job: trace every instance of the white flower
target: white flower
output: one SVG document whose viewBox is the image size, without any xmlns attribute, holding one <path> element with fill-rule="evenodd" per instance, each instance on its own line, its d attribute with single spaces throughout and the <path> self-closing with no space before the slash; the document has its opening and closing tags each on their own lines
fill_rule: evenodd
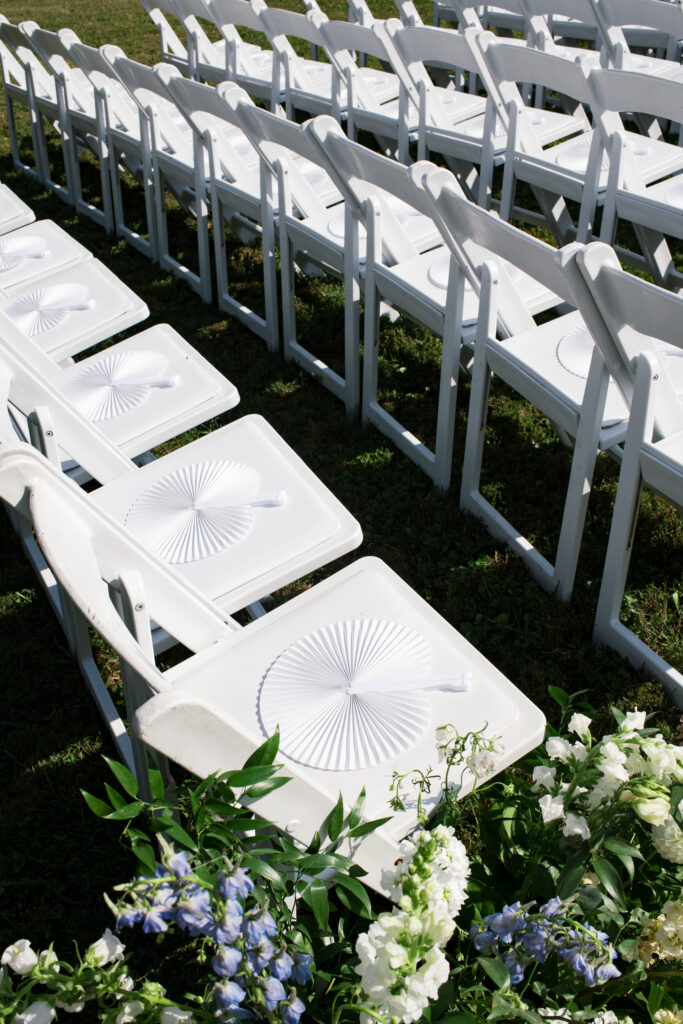
<svg viewBox="0 0 683 1024">
<path fill-rule="evenodd" d="M 573 756 L 577 761 L 582 762 L 585 760 L 588 755 L 588 750 L 585 744 L 579 741 L 577 741 L 571 745 L 571 752 Z"/>
<path fill-rule="evenodd" d="M 160 1024 L 191 1024 L 193 1017 L 191 1012 L 175 1006 L 164 1007 L 160 1016 Z"/>
<path fill-rule="evenodd" d="M 544 822 L 546 823 L 564 817 L 564 805 L 562 795 L 551 796 L 549 793 L 539 799 L 539 804 Z"/>
<path fill-rule="evenodd" d="M 12 1019 L 12 1024 L 49 1024 L 53 1019 L 55 1015 L 55 1011 L 48 1003 L 43 1000 L 37 1000 L 30 1004 L 26 1010 L 21 1013 L 16 1013 Z"/>
<path fill-rule="evenodd" d="M 590 735 L 591 718 L 582 714 L 576 713 L 572 715 L 568 725 L 569 731 L 574 733 L 582 739 L 587 735 Z"/>
<path fill-rule="evenodd" d="M 683 1024 L 683 1009 L 676 1006 L 673 1010 L 661 1009 L 654 1013 L 653 1018 L 656 1024 Z"/>
<path fill-rule="evenodd" d="M 90 946 L 86 952 L 86 956 L 88 956 L 96 962 L 100 967 L 114 961 L 122 960 L 125 947 L 115 935 L 107 928 L 102 937 Z"/>
<path fill-rule="evenodd" d="M 495 752 L 491 751 L 482 750 L 468 758 L 467 762 L 467 766 L 471 773 L 478 779 L 483 779 L 493 773 L 496 765 L 496 759 Z"/>
<path fill-rule="evenodd" d="M 636 800 L 633 804 L 634 810 L 641 819 L 647 823 L 656 826 L 665 824 L 669 817 L 669 801 L 662 797 L 649 800 Z"/>
<path fill-rule="evenodd" d="M 554 785 L 557 768 L 543 765 L 538 765 L 533 770 L 532 775 L 532 779 L 534 783 L 549 789 Z"/>
<path fill-rule="evenodd" d="M 647 771 L 658 780 L 668 785 L 678 766 L 675 748 L 664 741 L 662 735 L 651 738 L 647 738 L 641 743 L 642 750 L 648 761 Z"/>
<path fill-rule="evenodd" d="M 630 712 L 627 712 L 619 728 L 620 732 L 638 731 L 645 728 L 646 712 L 639 712 L 637 708 Z"/>
<path fill-rule="evenodd" d="M 116 1017 L 116 1024 L 128 1024 L 132 1021 L 144 1011 L 144 1005 L 138 1000 L 133 1000 L 124 1004 Z"/>
<path fill-rule="evenodd" d="M 655 848 L 662 858 L 672 863 L 683 864 L 683 833 L 673 817 L 669 815 L 663 824 L 652 826 L 652 840 Z"/>
<path fill-rule="evenodd" d="M 577 835 L 586 840 L 590 840 L 590 832 L 585 817 L 576 815 L 571 812 L 567 814 L 566 822 L 562 831 L 564 836 L 568 837 Z"/>
<path fill-rule="evenodd" d="M 68 1013 L 78 1013 L 82 1011 L 85 1005 L 84 1001 L 77 1002 L 69 1004 L 64 1003 L 57 999 L 56 1006 L 61 1009 Z"/>
<path fill-rule="evenodd" d="M 27 939 L 19 939 L 14 944 L 7 947 L 0 958 L 0 964 L 7 965 L 18 974 L 28 974 L 38 962 L 38 958 Z"/>
<path fill-rule="evenodd" d="M 568 741 L 560 737 L 550 737 L 546 742 L 546 751 L 551 760 L 560 760 L 567 763 L 571 755 L 571 746 Z"/>
</svg>

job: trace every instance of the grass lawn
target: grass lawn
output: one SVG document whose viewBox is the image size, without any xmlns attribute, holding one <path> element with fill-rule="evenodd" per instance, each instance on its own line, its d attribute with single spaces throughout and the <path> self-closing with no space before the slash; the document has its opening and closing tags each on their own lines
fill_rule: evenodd
<svg viewBox="0 0 683 1024">
<path fill-rule="evenodd" d="M 191 290 L 12 169 L 4 112 L 0 124 L 0 178 L 32 206 L 38 218 L 53 218 L 111 268 L 149 304 L 152 322 L 169 322 L 236 384 L 243 401 L 229 417 L 205 425 L 206 431 L 247 412 L 263 414 L 361 522 L 365 539 L 359 554 L 381 556 L 553 719 L 557 709 L 547 696 L 548 685 L 586 691 L 599 723 L 608 724 L 609 705 L 657 712 L 657 721 L 673 727 L 678 718 L 657 684 L 591 643 L 591 633 L 617 478 L 617 466 L 604 454 L 598 460 L 574 596 L 569 606 L 558 603 L 531 580 L 523 566 L 474 519 L 459 512 L 457 500 L 469 385 L 462 378 L 456 429 L 453 484 L 448 495 L 436 494 L 427 478 L 374 430 L 347 419 L 342 406 L 318 383 L 278 355 L 267 354 L 263 343 L 212 305 L 204 305 Z M 39 948 L 53 940 L 68 953 L 71 937 L 87 944 L 112 920 L 99 893 L 131 875 L 131 859 L 118 844 L 118 826 L 94 818 L 78 794 L 80 786 L 98 794 L 109 777 L 101 756 L 114 754 L 50 611 L 7 524 L 0 553 L 0 676 L 2 683 L 3 779 L 0 824 L 0 948 L 22 936 Z M 494 383 L 485 463 L 487 493 L 548 555 L 554 550 L 571 457 L 546 420 L 511 393 Z M 644 639 L 680 668 L 683 664 L 681 617 L 683 529 L 678 515 L 650 493 L 643 499 L 625 613 Z M 45 28 L 71 27 L 89 44 L 116 43 L 131 57 L 151 63 L 158 58 L 156 30 L 136 0 L 43 2 L 36 4 L 6 0 L 2 12 L 14 23 L 34 16 Z M 434 422 L 440 345 L 403 318 L 383 331 L 382 395 L 427 442 Z M 318 280 L 299 284 L 300 327 L 304 340 L 325 337 L 333 360 L 341 354 L 342 312 L 340 287 Z M 259 294 L 260 255 L 232 242 L 233 280 L 246 297 Z M 278 594 L 285 598 L 340 567 L 341 561 Z M 331 16 L 345 16 L 346 4 L 322 4 Z M 179 215 L 178 236 L 191 244 L 192 235 Z M 84 167 L 84 176 L 96 190 L 93 168 Z M 50 152 L 59 163 L 58 146 Z"/>
</svg>

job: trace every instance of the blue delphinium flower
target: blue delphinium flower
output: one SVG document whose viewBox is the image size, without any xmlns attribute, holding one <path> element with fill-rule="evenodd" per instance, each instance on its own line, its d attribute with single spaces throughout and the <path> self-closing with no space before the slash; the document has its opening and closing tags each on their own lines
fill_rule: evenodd
<svg viewBox="0 0 683 1024">
<path fill-rule="evenodd" d="M 542 964 L 546 962 L 547 957 L 553 947 L 550 933 L 547 925 L 542 921 L 530 923 L 528 929 L 521 934 L 520 939 L 521 944 L 524 951 L 527 955 L 532 957 Z"/>
<path fill-rule="evenodd" d="M 243 917 L 243 910 L 241 904 L 236 900 L 228 899 L 221 917 L 215 922 L 211 933 L 216 942 L 222 945 L 231 945 L 240 937 Z"/>
<path fill-rule="evenodd" d="M 311 978 L 311 966 L 313 963 L 313 955 L 295 950 L 293 952 L 294 962 L 291 973 L 292 980 L 298 984 L 305 984 L 309 982 Z"/>
<path fill-rule="evenodd" d="M 242 954 L 240 950 L 230 946 L 221 946 L 212 960 L 212 967 L 215 973 L 223 977 L 232 977 L 237 971 L 242 961 Z"/>
<path fill-rule="evenodd" d="M 227 875 L 223 873 L 220 875 L 218 885 L 220 894 L 227 899 L 232 899 L 239 897 L 245 901 L 254 888 L 254 883 L 248 875 L 248 869 L 238 867 Z"/>
<path fill-rule="evenodd" d="M 564 902 L 558 897 L 553 897 L 539 908 L 541 914 L 548 919 L 552 919 L 554 917 L 564 909 Z"/>
<path fill-rule="evenodd" d="M 281 981 L 287 980 L 291 977 L 294 961 L 287 951 L 284 944 L 272 960 L 270 968 L 272 974 Z"/>
<path fill-rule="evenodd" d="M 264 979 L 259 979 L 259 984 L 263 990 L 265 1001 L 267 1011 L 271 1012 L 275 1010 L 278 1004 L 286 998 L 286 993 L 282 983 L 276 978 L 271 976 Z"/>
<path fill-rule="evenodd" d="M 191 867 L 188 861 L 187 854 L 183 851 L 171 852 L 164 860 L 167 867 L 178 879 L 184 878 L 191 874 Z"/>
<path fill-rule="evenodd" d="M 237 1008 L 244 999 L 246 995 L 246 991 L 239 985 L 236 982 L 230 981 L 219 982 L 214 985 L 214 995 L 217 1007 L 221 1010 Z"/>
<path fill-rule="evenodd" d="M 498 937 L 493 931 L 485 928 L 483 931 L 481 925 L 475 925 L 470 930 L 470 937 L 477 950 L 484 952 L 488 952 L 498 949 Z"/>
<path fill-rule="evenodd" d="M 290 994 L 287 1000 L 279 1005 L 279 1012 L 284 1024 L 297 1024 L 305 1010 L 305 1005 L 301 999 L 297 996 L 295 990 L 291 988 Z"/>
<path fill-rule="evenodd" d="M 514 933 L 525 928 L 527 921 L 525 912 L 518 901 L 511 906 L 505 905 L 502 912 L 484 917 L 483 921 L 498 937 L 503 943 L 512 943 Z"/>
<path fill-rule="evenodd" d="M 174 911 L 164 907 L 163 905 L 152 905 L 146 909 L 143 915 L 143 920 L 142 929 L 145 934 L 155 934 L 168 931 L 169 923 L 175 915 Z"/>
<path fill-rule="evenodd" d="M 275 950 L 272 944 L 268 938 L 262 937 L 257 943 L 247 948 L 247 958 L 251 968 L 255 974 L 259 974 L 263 969 L 267 967 L 274 955 Z"/>
<path fill-rule="evenodd" d="M 519 983 L 523 980 L 524 974 L 524 966 L 520 961 L 514 949 L 510 949 L 503 958 L 503 962 L 508 970 L 510 977 L 510 983 L 514 985 Z"/>
<path fill-rule="evenodd" d="M 123 927 L 133 926 L 143 920 L 144 912 L 141 908 L 133 907 L 123 907 L 117 914 L 115 929 L 116 933 Z"/>
<path fill-rule="evenodd" d="M 196 884 L 186 887 L 178 901 L 176 919 L 179 927 L 186 929 L 193 937 L 209 933 L 215 923 L 211 913 L 211 902 L 209 893 Z"/>
<path fill-rule="evenodd" d="M 269 911 L 265 908 L 260 908 L 255 911 L 249 912 L 245 917 L 242 924 L 242 931 L 246 938 L 249 945 L 254 946 L 259 942 L 261 938 L 270 938 L 276 935 L 278 930 L 276 923 Z"/>
</svg>

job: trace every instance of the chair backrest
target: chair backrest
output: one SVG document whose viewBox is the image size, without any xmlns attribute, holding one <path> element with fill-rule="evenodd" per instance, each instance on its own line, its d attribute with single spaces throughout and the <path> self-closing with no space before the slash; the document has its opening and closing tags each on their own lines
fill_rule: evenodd
<svg viewBox="0 0 683 1024">
<path fill-rule="evenodd" d="M 578 21 L 582 30 L 591 34 L 598 33 L 597 18 L 592 0 L 519 0 L 525 11 L 530 30 L 531 39 L 536 48 L 552 52 L 556 50 L 554 32 L 565 30 L 567 35 L 573 36 L 572 25 Z M 552 19 L 556 17 L 562 20 L 556 23 Z"/>
<path fill-rule="evenodd" d="M 517 110 L 517 145 L 529 155 L 539 154 L 542 150 L 531 120 L 532 116 L 543 116 L 536 108 L 527 108 L 523 102 L 517 83 L 532 83 L 545 89 L 554 90 L 571 100 L 573 104 L 573 113 L 587 129 L 589 123 L 582 104 L 589 102 L 590 96 L 587 84 L 587 71 L 582 62 L 572 62 L 550 53 L 499 41 L 489 33 L 483 33 L 475 37 L 475 44 L 480 48 L 488 69 L 487 76 L 482 75 L 504 126 L 509 130 L 511 107 Z"/>
<path fill-rule="evenodd" d="M 607 329 L 612 345 L 604 348 L 599 335 L 595 336 L 611 372 L 628 404 L 632 401 L 637 357 L 645 351 L 659 364 L 658 395 L 654 423 L 656 436 L 660 438 L 683 430 L 683 408 L 668 367 L 669 357 L 662 352 L 657 342 L 673 345 L 680 351 L 673 354 L 677 364 L 683 357 L 683 340 L 680 333 L 683 320 L 683 299 L 677 295 L 624 271 L 612 249 L 604 243 L 594 242 L 578 254 L 577 263 L 591 291 L 594 302 Z"/>
<path fill-rule="evenodd" d="M 61 29 L 58 34 L 63 44 L 68 50 L 72 58 L 88 77 L 94 89 L 107 95 L 107 111 L 110 124 L 120 126 L 127 131 L 131 131 L 139 120 L 139 109 L 134 99 L 116 75 L 113 68 L 97 48 L 85 44 L 69 29 Z"/>
<path fill-rule="evenodd" d="M 0 29 L 0 68 L 2 69 L 3 81 L 6 85 L 11 85 L 21 90 L 26 89 L 26 83 L 24 67 L 11 48 L 2 40 L 2 32 Z M 0 26 L 10 23 L 4 14 L 0 13 Z"/>
<path fill-rule="evenodd" d="M 108 61 L 121 82 L 136 102 L 143 116 L 147 117 L 153 129 L 151 142 L 154 147 L 163 147 L 167 151 L 179 152 L 183 150 L 186 140 L 182 130 L 185 126 L 185 121 L 152 68 L 128 58 L 118 47 L 106 45 L 101 48 L 102 56 Z"/>
<path fill-rule="evenodd" d="M 289 179 L 289 200 L 303 218 L 323 214 L 327 207 L 319 198 L 320 190 L 329 195 L 330 189 L 323 186 L 317 179 L 313 185 L 302 171 L 296 159 L 316 165 L 323 173 L 329 186 L 328 163 L 322 156 L 319 149 L 299 124 L 285 119 L 256 106 L 244 90 L 226 83 L 218 88 L 219 95 L 226 106 L 231 109 L 242 126 L 243 130 L 273 174 L 277 175 L 278 163 L 286 162 Z"/>
<path fill-rule="evenodd" d="M 35 50 L 31 47 L 29 38 L 22 33 L 19 27 L 5 20 L 0 20 L 0 39 L 12 53 L 22 66 L 29 68 L 36 90 L 48 95 L 53 94 L 52 86 L 53 76 L 51 71 L 39 57 Z"/>
<path fill-rule="evenodd" d="M 329 20 L 320 25 L 320 30 L 326 52 L 337 73 L 346 86 L 350 84 L 353 103 L 357 108 L 372 111 L 381 111 L 381 106 L 373 90 L 358 72 L 358 64 L 355 54 L 365 54 L 391 66 L 401 85 L 408 90 L 409 95 L 413 102 L 418 102 L 417 91 L 401 62 L 396 57 L 393 45 L 382 29 L 382 21 L 376 21 L 368 25 Z"/>
<path fill-rule="evenodd" d="M 298 54 L 289 39 L 306 41 L 310 44 L 311 54 L 316 54 L 324 44 L 320 25 L 328 19 L 320 10 L 311 9 L 305 14 L 276 7 L 264 6 L 260 13 L 260 20 L 275 54 L 284 60 L 288 69 L 290 86 L 316 93 L 320 89 L 310 77 L 310 63 Z"/>
<path fill-rule="evenodd" d="M 662 2 L 662 0 L 591 0 L 595 11 L 596 20 L 607 51 L 615 67 L 636 70 L 648 70 L 642 64 L 648 60 L 632 53 L 628 45 L 626 29 L 636 27 L 654 30 L 670 41 L 670 46 L 674 49 L 683 37 L 683 7 L 680 0 L 673 2 Z"/>
<path fill-rule="evenodd" d="M 416 163 L 412 169 L 413 176 L 431 200 L 433 212 L 445 241 L 463 267 L 473 288 L 478 292 L 480 270 L 484 262 L 492 260 L 497 264 L 499 280 L 498 323 L 502 333 L 509 336 L 534 327 L 534 321 L 518 294 L 505 263 L 518 268 L 538 282 L 547 290 L 572 305 L 576 305 L 576 293 L 566 267 L 573 252 L 572 245 L 558 250 L 467 200 L 452 174 L 435 168 L 425 174 Z"/>
<path fill-rule="evenodd" d="M 178 59 L 187 67 L 187 50 L 173 26 L 168 20 L 167 15 L 171 15 L 174 21 L 180 20 L 173 0 L 140 0 L 141 4 L 156 26 L 160 33 L 161 53 L 162 59 L 169 60 L 173 58 Z"/>
<path fill-rule="evenodd" d="M 264 34 L 264 30 L 260 17 L 260 12 L 264 5 L 252 3 L 247 0 L 206 0 L 208 9 L 215 24 L 226 38 L 231 38 L 237 27 L 241 27 Z"/>
</svg>

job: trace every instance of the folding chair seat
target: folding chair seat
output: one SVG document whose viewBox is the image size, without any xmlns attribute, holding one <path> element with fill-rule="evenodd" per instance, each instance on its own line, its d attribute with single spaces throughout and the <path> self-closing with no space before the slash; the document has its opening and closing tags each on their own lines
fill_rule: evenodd
<svg viewBox="0 0 683 1024">
<path fill-rule="evenodd" d="M 558 251 L 538 239 L 515 228 L 462 198 L 445 172 L 435 172 L 424 180 L 424 187 L 432 197 L 446 238 L 454 253 L 463 253 L 463 242 L 468 240 L 463 256 L 482 276 L 481 292 L 460 499 L 461 507 L 483 520 L 491 534 L 502 539 L 521 557 L 536 580 L 562 600 L 569 600 L 572 591 L 594 465 L 598 450 L 610 449 L 624 438 L 628 410 L 616 387 L 610 384 L 608 371 L 582 315 L 585 291 L 573 266 L 577 243 Z M 483 496 L 480 486 L 491 372 L 543 412 L 557 428 L 575 443 L 554 564 Z M 496 338 L 501 312 L 510 317 L 511 289 L 510 266 L 525 272 L 564 302 L 580 308 L 538 325 L 528 315 L 526 328 L 506 331 L 507 337 Z M 497 269 L 489 265 L 486 249 L 505 263 Z M 500 283 L 501 299 L 498 303 L 496 276 Z"/>
<path fill-rule="evenodd" d="M 169 270 L 187 282 L 207 303 L 212 294 L 212 273 L 208 224 L 207 169 L 202 158 L 203 154 L 192 130 L 152 68 L 129 59 L 116 47 L 104 46 L 101 52 L 139 105 L 141 118 L 146 119 L 149 126 L 148 144 L 155 203 L 157 258 L 162 269 Z M 196 220 L 198 271 L 194 271 L 172 254 L 169 236 L 167 190 L 171 193 Z"/>
<path fill-rule="evenodd" d="M 220 615 L 192 587 L 183 586 L 150 553 L 59 478 L 32 452 L 6 448 L 0 455 L 0 495 L 21 516 L 32 519 L 37 538 L 76 615 L 96 629 L 120 656 L 132 724 L 137 732 L 135 758 L 139 776 L 146 775 L 146 745 L 202 776 L 232 767 L 246 759 L 280 723 L 280 753 L 291 781 L 274 795 L 262 798 L 254 807 L 299 842 L 308 843 L 341 794 L 348 807 L 364 787 L 367 795 L 364 813 L 370 819 L 384 814 L 391 775 L 417 762 L 436 763 L 434 726 L 457 718 L 460 729 L 476 731 L 487 724 L 490 733 L 501 737 L 503 752 L 496 771 L 515 761 L 543 738 L 543 714 L 379 559 L 362 559 L 243 629 Z M 381 871 L 396 860 L 399 839 L 417 825 L 417 806 L 408 800 L 406 810 L 346 851 L 367 870 L 366 883 L 381 890 Z M 192 653 L 184 661 L 163 673 L 154 664 L 149 637 L 149 617 L 165 622 Z M 310 745 L 295 742 L 296 721 L 324 716 L 326 700 L 333 705 L 333 720 L 316 729 L 321 741 Z M 350 720 L 351 734 L 327 739 L 332 723 L 347 711 L 349 700 L 357 710 L 368 708 L 368 728 L 359 731 Z M 426 798 L 429 811 L 439 799 L 439 786 Z M 349 667 L 333 663 L 335 651 L 344 653 Z M 299 661 L 302 671 L 288 679 L 287 668 Z M 476 780 L 466 773 L 462 792 L 468 792 Z M 229 680 L 238 680 L 240 700 Z M 400 725 L 386 725 L 394 713 Z M 287 721 L 283 700 L 292 714 Z"/>
<path fill-rule="evenodd" d="M 7 186 L 0 182 L 0 235 L 13 231 L 34 221 L 35 215 L 29 206 L 25 203 Z"/>
<path fill-rule="evenodd" d="M 367 233 L 364 272 L 364 354 L 362 400 L 362 418 L 378 427 L 441 488 L 447 488 L 450 480 L 458 371 L 461 340 L 471 341 L 478 313 L 478 299 L 472 288 L 466 288 L 462 270 L 452 257 L 431 220 L 432 208 L 430 200 L 414 181 L 410 169 L 347 139 L 333 119 L 321 117 L 309 122 L 305 129 L 315 138 L 328 162 L 328 169 L 353 214 Z M 432 451 L 383 407 L 378 399 L 379 327 L 380 300 L 408 316 L 442 338 L 442 346 L 435 447 Z M 558 300 L 533 281 L 520 275 L 516 284 L 523 298 L 536 311 L 554 305 Z M 424 224 L 429 225 L 430 233 L 415 236 Z M 530 316 L 524 307 L 525 322 Z"/>
<path fill-rule="evenodd" d="M 105 124 L 95 90 L 87 75 L 76 64 L 68 46 L 81 40 L 67 29 L 60 34 L 42 29 L 34 22 L 21 22 L 19 27 L 36 53 L 50 69 L 61 87 L 60 94 L 63 104 L 61 112 L 62 129 L 65 134 L 71 167 L 72 193 L 70 197 L 78 213 L 83 213 L 112 232 L 114 224 L 109 163 Z M 84 200 L 78 150 L 86 147 L 95 157 L 98 163 L 101 193 L 101 209 Z"/>
<path fill-rule="evenodd" d="M 264 189 L 259 169 L 258 154 L 215 88 L 183 78 L 171 69 L 161 65 L 156 68 L 157 76 L 191 126 L 198 160 L 208 173 L 206 185 L 209 191 L 213 227 L 218 306 L 242 321 L 274 351 L 278 346 L 278 311 L 275 258 L 275 222 L 272 196 Z M 265 308 L 264 317 L 250 309 L 232 293 L 225 230 L 227 224 L 245 242 L 261 239 L 263 252 L 264 298 Z"/>
<path fill-rule="evenodd" d="M 0 311 L 26 336 L 58 363 L 108 338 L 113 334 L 132 326 L 148 316 L 150 312 L 144 302 L 97 259 L 85 259 L 31 282 L 8 290 L 8 294 L 0 299 Z"/>
<path fill-rule="evenodd" d="M 663 684 L 676 705 L 683 709 L 683 667 L 670 665 L 620 620 L 639 508 L 643 482 L 683 514 L 683 352 L 680 329 L 683 302 L 682 298 L 623 271 L 611 248 L 596 242 L 579 255 L 577 261 L 607 334 L 604 340 L 596 332 L 604 357 L 631 410 L 595 620 L 594 640 L 618 651 L 638 668 L 643 667 Z M 680 566 L 680 552 L 670 551 L 672 569 Z"/>
<path fill-rule="evenodd" d="M 239 28 L 258 33 L 263 37 L 265 31 L 260 16 L 266 4 L 259 0 L 206 0 L 208 8 L 225 41 L 227 70 L 226 79 L 240 85 L 252 96 L 268 104 L 274 110 L 284 101 L 284 92 L 276 71 L 277 66 L 273 50 L 265 48 L 258 50 L 246 49 L 238 32 Z"/>
<path fill-rule="evenodd" d="M 68 30 L 62 30 L 59 34 L 72 57 L 91 81 L 105 127 L 112 195 L 115 233 L 151 259 L 157 260 L 155 199 L 151 163 L 148 121 L 130 93 L 117 76 L 112 66 L 99 50 L 76 41 Z M 147 238 L 127 222 L 121 174 L 125 168 L 142 187 Z"/>
<path fill-rule="evenodd" d="M 45 186 L 66 202 L 71 203 L 74 190 L 72 161 L 70 154 L 70 143 L 63 120 L 64 100 L 61 83 L 38 57 L 19 27 L 8 22 L 4 17 L 0 21 L 0 40 L 11 53 L 15 60 L 4 81 L 9 87 L 6 99 L 11 136 L 16 139 L 16 128 L 13 108 L 15 103 L 26 102 L 30 117 L 35 160 L 35 177 Z M 49 160 L 45 128 L 46 121 L 59 136 L 64 167 L 64 186 L 53 179 Z M 17 151 L 15 162 L 17 169 L 26 170 L 26 165 L 22 163 Z M 25 89 L 26 101 L 22 96 L 22 84 Z M 17 69 L 17 64 L 21 67 L 23 74 Z"/>
<path fill-rule="evenodd" d="M 633 225 L 641 253 L 619 248 L 619 252 L 633 264 L 647 270 L 659 284 L 678 287 L 681 281 L 664 235 L 683 238 L 683 152 L 679 145 L 629 132 L 622 119 L 638 112 L 650 118 L 680 119 L 683 100 L 683 81 L 672 81 L 636 72 L 594 69 L 587 80 L 595 125 L 609 158 L 610 171 L 607 181 L 600 238 L 609 243 L 614 242 L 619 218 Z"/>
<path fill-rule="evenodd" d="M 173 25 L 168 19 L 167 15 L 178 21 L 177 9 L 171 0 L 140 0 L 143 7 L 157 28 L 160 39 L 160 59 L 179 68 L 182 73 L 189 74 L 188 50 L 186 45 L 181 39 Z"/>
<path fill-rule="evenodd" d="M 0 295 L 7 297 L 57 271 L 92 258 L 92 253 L 51 220 L 35 221 L 24 226 L 16 228 L 0 236 Z"/>
</svg>

